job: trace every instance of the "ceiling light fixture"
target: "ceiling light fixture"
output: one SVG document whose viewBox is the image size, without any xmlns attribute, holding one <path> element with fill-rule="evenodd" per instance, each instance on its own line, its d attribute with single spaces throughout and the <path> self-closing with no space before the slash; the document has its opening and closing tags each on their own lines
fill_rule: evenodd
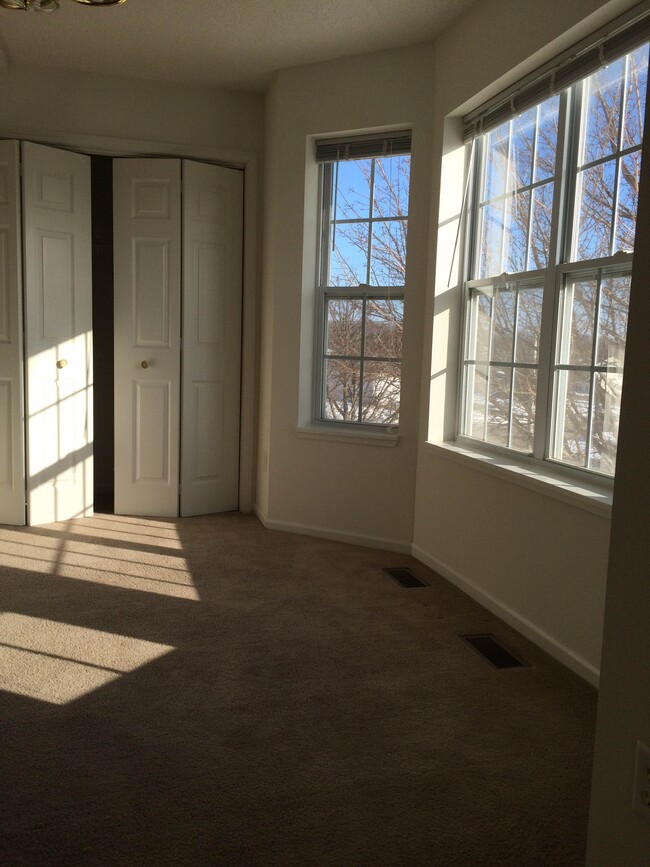
<svg viewBox="0 0 650 867">
<path fill-rule="evenodd" d="M 0 0 L 0 8 L 11 9 L 30 10 L 40 12 L 52 12 L 58 10 L 60 5 L 59 0 Z M 127 1 L 125 0 L 73 0 L 83 5 L 96 6 L 104 6 L 119 5 Z"/>
</svg>

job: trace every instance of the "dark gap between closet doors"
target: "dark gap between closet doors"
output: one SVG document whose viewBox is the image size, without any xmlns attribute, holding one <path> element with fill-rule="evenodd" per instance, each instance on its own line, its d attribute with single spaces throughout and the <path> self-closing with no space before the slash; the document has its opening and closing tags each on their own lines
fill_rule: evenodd
<svg viewBox="0 0 650 867">
<path fill-rule="evenodd" d="M 91 156 L 92 207 L 92 280 L 94 392 L 94 493 L 95 511 L 112 513 L 114 509 L 114 399 L 113 268 L 113 210 L 112 157 Z"/>
</svg>

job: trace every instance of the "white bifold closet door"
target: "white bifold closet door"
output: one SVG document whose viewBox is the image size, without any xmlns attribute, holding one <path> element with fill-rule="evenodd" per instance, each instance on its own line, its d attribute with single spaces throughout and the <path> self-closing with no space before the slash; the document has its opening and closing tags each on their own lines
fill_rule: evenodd
<svg viewBox="0 0 650 867">
<path fill-rule="evenodd" d="M 115 414 L 115 512 L 119 514 L 174 516 L 178 514 L 180 376 L 180 293 L 181 273 L 180 194 L 181 174 L 179 160 L 119 159 L 113 162 Z"/>
<path fill-rule="evenodd" d="M 115 352 L 115 513 L 165 516 L 192 515 L 237 509 L 238 502 L 239 451 L 243 185 L 240 171 L 186 161 L 157 159 L 121 159 L 114 162 Z"/>
<path fill-rule="evenodd" d="M 181 485 L 180 512 L 184 516 L 238 509 L 239 473 L 241 352 L 243 182 L 242 171 L 183 160 L 183 311 Z"/>
<path fill-rule="evenodd" d="M 91 188 L 90 158 L 84 155 L 23 142 L 23 204 L 27 465 L 27 496 L 28 522 L 33 525 L 90 515 L 93 509 L 92 348 Z"/>
<path fill-rule="evenodd" d="M 25 491 L 23 369 L 22 282 L 21 265 L 22 259 L 20 213 L 20 158 L 18 141 L 0 141 L 0 523 L 20 525 L 25 524 Z"/>
</svg>

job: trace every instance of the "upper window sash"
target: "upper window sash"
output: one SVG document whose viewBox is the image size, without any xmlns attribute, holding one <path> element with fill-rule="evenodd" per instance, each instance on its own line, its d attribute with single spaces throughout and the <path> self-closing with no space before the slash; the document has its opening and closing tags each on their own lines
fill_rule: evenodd
<svg viewBox="0 0 650 867">
<path fill-rule="evenodd" d="M 562 137 L 558 133 L 564 121 L 565 97 L 554 96 L 478 139 L 475 157 L 473 205 L 471 209 L 471 238 L 470 279 L 484 279 L 530 271 L 542 271 L 548 267 L 552 241 L 553 213 L 557 198 L 557 179 L 561 177 L 562 166 L 560 156 Z"/>
<path fill-rule="evenodd" d="M 574 173 L 572 192 L 574 207 L 572 222 L 567 227 L 563 261 L 587 261 L 612 257 L 618 253 L 631 252 L 634 247 L 639 172 L 643 140 L 644 101 L 647 83 L 648 49 L 647 43 L 599 71 L 573 88 L 576 107 L 573 125 L 574 151 L 572 166 Z"/>
<path fill-rule="evenodd" d="M 317 278 L 319 287 L 403 287 L 405 279 L 406 251 L 410 170 L 409 154 L 389 155 L 336 163 L 323 163 L 321 173 L 321 222 L 319 234 L 320 246 Z"/>
</svg>

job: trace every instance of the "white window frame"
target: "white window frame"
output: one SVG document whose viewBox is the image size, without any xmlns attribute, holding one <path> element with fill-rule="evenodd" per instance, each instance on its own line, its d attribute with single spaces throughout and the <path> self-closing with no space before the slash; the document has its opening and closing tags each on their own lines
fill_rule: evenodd
<svg viewBox="0 0 650 867">
<path fill-rule="evenodd" d="M 315 345 L 313 399 L 313 421 L 319 425 L 323 424 L 344 430 L 357 429 L 369 431 L 384 430 L 394 434 L 399 429 L 399 420 L 390 423 L 370 422 L 360 419 L 364 404 L 359 399 L 359 420 L 331 419 L 325 413 L 327 359 L 348 358 L 360 362 L 360 389 L 363 394 L 363 375 L 365 362 L 394 362 L 400 364 L 400 390 L 401 394 L 402 357 L 378 357 L 365 355 L 365 305 L 369 299 L 405 301 L 405 286 L 378 286 L 365 282 L 355 286 L 333 286 L 328 284 L 331 239 L 330 238 L 332 191 L 335 182 L 334 173 L 335 162 L 328 161 L 320 163 L 318 200 L 320 205 L 318 228 L 318 245 L 315 304 Z M 327 353 L 327 301 L 333 298 L 363 300 L 364 306 L 360 356 L 338 356 Z M 389 150 L 386 154 L 377 153 L 359 156 L 354 159 L 373 159 L 369 215 L 368 219 L 335 220 L 337 224 L 358 222 L 368 224 L 368 251 L 366 277 L 368 281 L 371 264 L 372 226 L 376 223 L 402 221 L 408 226 L 409 216 L 401 217 L 374 217 L 372 211 L 372 198 L 374 179 L 374 160 L 391 154 Z"/>
<path fill-rule="evenodd" d="M 559 426 L 554 415 L 556 370 L 566 368 L 558 359 L 561 326 L 559 309 L 565 281 L 589 274 L 618 276 L 631 274 L 633 256 L 631 252 L 619 252 L 603 258 L 570 261 L 580 205 L 576 198 L 576 187 L 579 170 L 578 163 L 585 110 L 582 104 L 583 86 L 587 77 L 560 94 L 553 205 L 548 266 L 544 269 L 501 275 L 480 279 L 470 279 L 469 274 L 478 273 L 480 184 L 484 177 L 485 137 L 476 137 L 472 144 L 469 187 L 471 191 L 466 216 L 463 262 L 463 286 L 456 441 L 462 447 L 533 464 L 542 462 L 570 478 L 586 480 L 609 487 L 613 484 L 613 476 L 593 468 L 568 463 L 553 456 L 553 439 L 557 439 Z M 481 440 L 466 433 L 469 404 L 473 393 L 467 384 L 471 362 L 468 351 L 472 335 L 472 297 L 481 289 L 494 292 L 508 283 L 543 285 L 543 300 L 540 333 L 533 447 L 529 453 Z M 616 184 L 618 179 L 620 161 L 628 151 L 643 149 L 644 143 L 635 148 L 621 149 L 621 127 L 617 150 L 609 159 L 616 160 Z M 618 189 L 616 185 L 611 234 L 613 239 L 617 212 Z M 589 428 L 586 447 L 588 454 L 593 398 L 593 386 L 589 398 Z M 600 369 L 592 356 L 592 363 L 584 369 L 591 374 Z M 509 413 L 512 413 L 512 381 Z"/>
</svg>

